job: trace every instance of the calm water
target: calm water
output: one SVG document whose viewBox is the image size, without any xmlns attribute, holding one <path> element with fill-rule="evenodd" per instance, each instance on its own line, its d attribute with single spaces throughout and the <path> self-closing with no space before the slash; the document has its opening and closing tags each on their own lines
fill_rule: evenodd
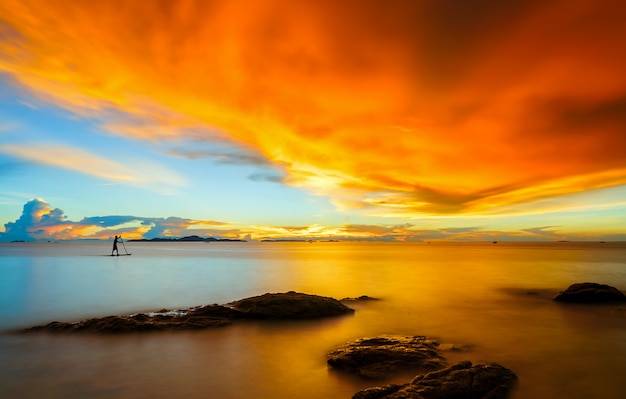
<svg viewBox="0 0 626 399">
<path fill-rule="evenodd" d="M 0 244 L 0 332 L 0 397 L 5 398 L 294 398 L 346 398 L 372 384 L 328 369 L 324 354 L 350 339 L 383 334 L 424 335 L 437 338 L 443 343 L 467 346 L 466 351 L 443 353 L 450 363 L 462 360 L 498 362 L 516 372 L 521 380 L 512 399 L 604 398 L 619 399 L 626 397 L 626 306 L 568 306 L 552 302 L 550 297 L 574 282 L 590 281 L 608 283 L 626 292 L 626 243 L 465 244 L 333 243 L 126 243 L 130 257 L 108 257 L 110 244 L 45 243 L 33 244 Z M 226 302 L 250 296 L 291 290 L 340 298 L 370 295 L 383 300 L 355 305 L 356 315 L 332 319 L 300 322 L 250 322 L 207 331 L 114 335 L 20 335 L 10 331 L 55 320 L 70 321 L 93 317 Z M 387 381 L 404 382 L 412 377 L 406 374 Z"/>
</svg>

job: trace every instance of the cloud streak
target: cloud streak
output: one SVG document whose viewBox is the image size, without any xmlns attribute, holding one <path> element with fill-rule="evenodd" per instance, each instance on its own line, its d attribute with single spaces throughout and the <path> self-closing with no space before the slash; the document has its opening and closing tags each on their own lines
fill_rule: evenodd
<svg viewBox="0 0 626 399">
<path fill-rule="evenodd" d="M 29 91 L 80 114 L 127 115 L 108 127 L 149 141 L 159 137 L 185 138 L 191 125 L 207 127 L 192 134 L 195 140 L 223 143 L 249 149 L 285 171 L 283 182 L 329 196 L 340 209 L 363 209 L 386 215 L 519 213 L 543 198 L 626 184 L 626 62 L 622 44 L 626 33 L 626 5 L 617 0 L 529 1 L 479 1 L 468 3 L 435 0 L 382 2 L 376 1 L 244 1 L 98 2 L 5 0 L 0 6 L 1 35 L 0 70 Z M 127 126 L 127 116 L 138 122 Z"/>
<path fill-rule="evenodd" d="M 58 167 L 86 174 L 117 183 L 163 191 L 164 188 L 179 187 L 185 185 L 185 178 L 151 161 L 134 159 L 125 161 L 124 163 L 112 161 L 85 150 L 71 146 L 63 145 L 39 144 L 10 144 L 0 145 L 0 152 L 36 163 Z"/>
</svg>

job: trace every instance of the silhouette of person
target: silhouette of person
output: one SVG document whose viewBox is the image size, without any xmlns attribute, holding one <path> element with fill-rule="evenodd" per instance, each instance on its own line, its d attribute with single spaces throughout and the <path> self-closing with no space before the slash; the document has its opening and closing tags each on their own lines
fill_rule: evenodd
<svg viewBox="0 0 626 399">
<path fill-rule="evenodd" d="M 114 243 L 113 242 L 113 247 L 111 255 L 112 257 L 115 251 L 118 257 L 119 255 L 119 253 L 117 245 L 118 241 L 121 237 L 115 236 Z"/>
</svg>

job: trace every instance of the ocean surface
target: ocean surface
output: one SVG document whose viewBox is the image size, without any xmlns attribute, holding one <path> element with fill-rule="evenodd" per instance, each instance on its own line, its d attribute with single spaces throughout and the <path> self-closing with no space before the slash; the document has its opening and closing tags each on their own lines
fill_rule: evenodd
<svg viewBox="0 0 626 399">
<path fill-rule="evenodd" d="M 404 374 L 379 382 L 365 381 L 327 368 L 325 356 L 334 348 L 352 339 L 381 335 L 424 335 L 463 349 L 443 353 L 450 364 L 459 361 L 496 362 L 515 371 L 520 381 L 510 397 L 514 399 L 571 399 L 584 398 L 623 399 L 626 395 L 626 305 L 567 305 L 553 302 L 550 298 L 573 283 L 586 281 L 610 284 L 626 292 L 626 243 L 400 243 L 294 242 L 164 243 L 132 242 L 119 247 L 133 256 L 110 257 L 111 243 L 0 243 L 0 398 L 8 398 L 299 398 L 349 398 L 359 389 L 391 382 L 407 382 L 413 375 Z M 19 334 L 14 330 L 55 321 L 75 321 L 87 318 L 227 302 L 269 292 L 285 292 L 290 290 L 339 298 L 367 295 L 381 299 L 353 304 L 355 315 L 322 320 L 242 323 L 201 331 L 110 335 L 84 334 L 79 335 Z"/>
</svg>

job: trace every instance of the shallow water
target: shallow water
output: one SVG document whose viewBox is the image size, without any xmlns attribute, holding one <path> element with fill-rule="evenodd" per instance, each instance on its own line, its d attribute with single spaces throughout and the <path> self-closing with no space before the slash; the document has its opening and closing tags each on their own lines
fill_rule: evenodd
<svg viewBox="0 0 626 399">
<path fill-rule="evenodd" d="M 145 397 L 230 398 L 347 398 L 371 383 L 327 369 L 324 354 L 351 339 L 381 334 L 424 335 L 464 348 L 461 352 L 444 352 L 450 363 L 466 359 L 478 362 L 497 362 L 515 371 L 521 381 L 512 394 L 513 399 L 560 398 L 623 398 L 626 393 L 626 305 L 574 306 L 551 302 L 552 296 L 574 282 L 595 281 L 626 289 L 626 245 L 621 243 L 456 244 L 339 243 L 125 243 L 132 256 L 109 257 L 110 243 L 28 243 L 0 244 L 0 330 L 6 332 L 0 336 L 0 397 L 23 398 L 141 398 Z M 354 316 L 302 322 L 248 322 L 206 331 L 112 335 L 79 335 L 17 334 L 10 331 L 55 320 L 70 321 L 91 317 L 228 302 L 250 296 L 291 290 L 341 298 L 368 295 L 382 300 L 351 305 L 357 310 Z M 398 383 L 410 380 L 409 374 L 390 379 Z"/>
</svg>

